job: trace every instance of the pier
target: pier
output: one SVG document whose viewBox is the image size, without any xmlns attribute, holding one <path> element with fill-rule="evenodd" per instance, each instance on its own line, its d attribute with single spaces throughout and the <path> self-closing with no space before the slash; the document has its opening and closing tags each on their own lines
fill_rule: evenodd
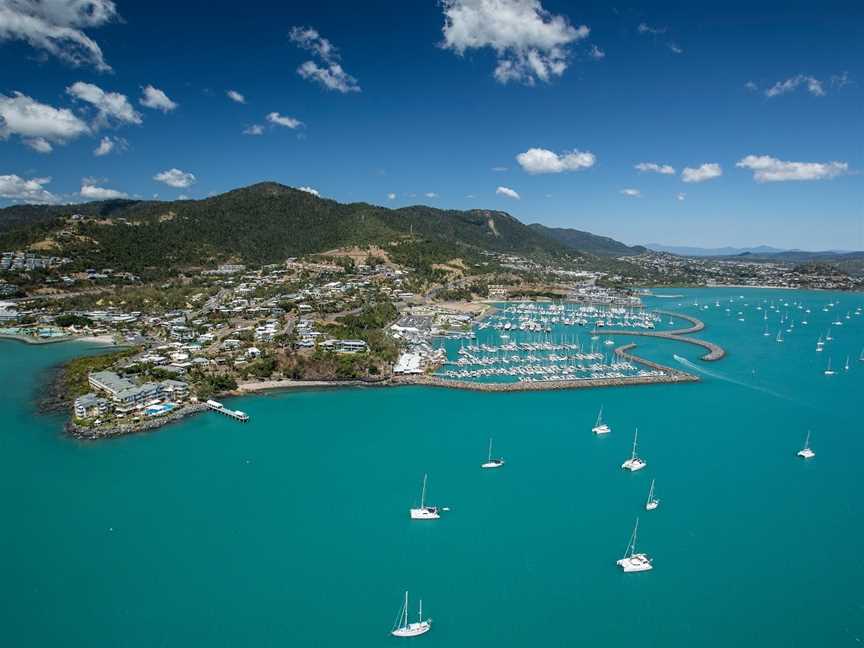
<svg viewBox="0 0 864 648">
<path fill-rule="evenodd" d="M 213 400 L 206 401 L 207 408 L 220 413 L 241 422 L 248 422 L 249 418 L 248 414 L 239 410 L 232 410 L 225 407 L 222 403 Z"/>
<path fill-rule="evenodd" d="M 706 354 L 700 358 L 704 361 L 716 361 L 724 357 L 726 353 L 724 349 L 717 344 L 697 338 L 692 337 L 688 335 L 704 330 L 705 326 L 703 322 L 697 318 L 679 313 L 657 310 L 656 313 L 667 316 L 680 318 L 690 322 L 692 326 L 668 331 L 642 331 L 620 330 L 594 330 L 591 334 L 600 335 L 628 335 L 659 338 L 682 342 L 699 346 L 707 350 Z"/>
</svg>

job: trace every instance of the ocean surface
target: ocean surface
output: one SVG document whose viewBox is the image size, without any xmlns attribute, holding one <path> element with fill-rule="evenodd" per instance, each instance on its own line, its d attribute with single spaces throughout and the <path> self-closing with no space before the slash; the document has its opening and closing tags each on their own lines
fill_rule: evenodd
<svg viewBox="0 0 864 648">
<path fill-rule="evenodd" d="M 702 363 L 700 349 L 680 343 L 636 338 L 639 354 L 702 374 L 703 383 L 529 393 L 474 393 L 427 388 L 315 390 L 246 397 L 228 401 L 252 416 L 247 425 L 208 412 L 148 434 L 101 442 L 79 442 L 62 436 L 62 417 L 37 414 L 34 400 L 50 366 L 91 349 L 75 342 L 37 347 L 0 340 L 0 646 L 90 648 L 350 646 L 360 648 L 408 644 L 435 647 L 767 647 L 860 646 L 864 640 L 864 361 L 864 315 L 854 315 L 864 295 L 738 289 L 658 291 L 685 294 L 683 299 L 648 298 L 649 305 L 696 314 L 708 324 L 701 336 L 724 345 L 730 354 L 720 362 Z M 433 620 L 432 632 L 411 641 L 388 636 L 407 588 Z M 648 573 L 622 574 L 614 563 L 625 551 L 636 517 L 640 517 L 639 549 L 653 557 L 655 569 Z M 452 509 L 435 522 L 410 522 L 407 509 L 417 502 L 424 472 L 430 476 L 427 503 Z M 631 474 L 621 470 L 637 426 L 645 470 Z M 501 470 L 480 470 L 490 435 L 507 463 Z M 614 431 L 601 439 L 589 432 L 601 404 Z M 816 457 L 807 461 L 795 457 L 809 428 Z M 643 510 L 652 477 L 662 504 L 653 512 Z M 796 325 L 776 342 L 780 312 L 788 312 Z M 824 352 L 816 353 L 816 340 L 839 318 Z M 823 375 L 829 356 L 838 374 Z M 773 301 L 765 337 L 764 309 Z"/>
</svg>

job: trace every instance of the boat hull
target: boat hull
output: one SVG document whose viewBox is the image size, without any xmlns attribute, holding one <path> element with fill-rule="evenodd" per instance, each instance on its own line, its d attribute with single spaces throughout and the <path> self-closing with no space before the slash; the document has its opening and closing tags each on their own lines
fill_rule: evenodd
<svg viewBox="0 0 864 648">
<path fill-rule="evenodd" d="M 431 628 L 431 621 L 421 621 L 423 622 L 412 623 L 405 627 L 398 628 L 392 631 L 391 635 L 395 637 L 405 638 L 406 637 L 415 637 L 427 633 Z"/>
<path fill-rule="evenodd" d="M 488 469 L 493 469 L 502 467 L 505 463 L 503 459 L 495 459 L 481 464 L 481 468 Z"/>
<path fill-rule="evenodd" d="M 634 554 L 632 556 L 620 559 L 615 563 L 626 573 L 641 572 L 653 569 L 653 566 L 650 559 L 646 554 Z"/>
<path fill-rule="evenodd" d="M 622 464 L 622 469 L 627 470 L 633 472 L 643 469 L 647 466 L 647 462 L 638 458 L 634 459 L 629 459 Z"/>
<path fill-rule="evenodd" d="M 597 435 L 610 434 L 611 430 L 608 425 L 602 424 L 592 428 L 592 432 Z"/>
<path fill-rule="evenodd" d="M 815 457 L 815 452 L 814 452 L 808 448 L 806 448 L 797 452 L 797 456 L 805 459 L 809 459 Z"/>
<path fill-rule="evenodd" d="M 413 520 L 428 520 L 439 519 L 440 517 L 437 507 L 425 507 L 423 508 L 414 508 L 410 509 L 410 518 Z"/>
</svg>

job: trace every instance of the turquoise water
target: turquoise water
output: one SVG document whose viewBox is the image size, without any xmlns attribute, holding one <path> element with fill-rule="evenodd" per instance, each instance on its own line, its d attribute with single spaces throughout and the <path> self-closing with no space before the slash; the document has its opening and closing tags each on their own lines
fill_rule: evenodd
<svg viewBox="0 0 864 648">
<path fill-rule="evenodd" d="M 0 497 L 3 525 L 0 535 L 0 624 L 4 646 L 19 647 L 333 646 L 372 647 L 400 644 L 388 635 L 406 587 L 434 620 L 433 630 L 415 644 L 446 647 L 603 646 L 859 646 L 864 639 L 864 505 L 861 498 L 862 417 L 864 316 L 849 319 L 819 355 L 814 341 L 837 314 L 820 311 L 833 294 L 733 290 L 687 291 L 688 300 L 737 295 L 807 301 L 814 307 L 807 328 L 798 324 L 781 345 L 763 334 L 761 313 L 746 311 L 745 323 L 715 307 L 699 314 L 709 325 L 703 336 L 726 346 L 730 353 L 721 363 L 700 364 L 698 348 L 660 340 L 637 342 L 644 355 L 673 364 L 675 353 L 709 372 L 702 383 L 539 393 L 488 394 L 417 388 L 302 391 L 226 401 L 252 415 L 248 424 L 205 413 L 154 433 L 99 443 L 81 443 L 60 436 L 61 418 L 34 415 L 32 400 L 45 368 L 84 349 L 75 343 L 35 347 L 0 341 Z M 653 572 L 624 575 L 615 566 L 640 515 L 640 548 L 655 558 Z M 436 523 L 410 522 L 407 509 L 417 500 L 423 472 L 429 472 L 429 502 L 453 509 Z M 646 469 L 633 475 L 620 470 L 637 424 Z M 490 434 L 507 465 L 498 471 L 480 471 Z M 601 403 L 614 432 L 598 439 L 589 432 Z M 807 462 L 794 457 L 809 427 L 816 458 Z M 642 508 L 653 476 L 662 507 L 648 514 Z M 862 295 L 840 295 L 842 314 L 864 302 Z M 830 378 L 822 374 L 829 354 L 841 372 Z M 847 353 L 853 358 L 849 373 L 841 369 Z"/>
</svg>

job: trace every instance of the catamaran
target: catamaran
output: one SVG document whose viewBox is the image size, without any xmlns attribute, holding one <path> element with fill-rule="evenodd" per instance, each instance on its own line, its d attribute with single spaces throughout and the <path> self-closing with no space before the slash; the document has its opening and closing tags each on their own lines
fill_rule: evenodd
<svg viewBox="0 0 864 648">
<path fill-rule="evenodd" d="M 639 518 L 637 517 L 634 529 L 624 557 L 615 562 L 625 572 L 638 572 L 651 570 L 653 567 L 651 560 L 645 553 L 636 553 L 636 543 L 638 530 Z"/>
<path fill-rule="evenodd" d="M 815 457 L 815 453 L 810 447 L 810 431 L 808 430 L 804 446 L 802 449 L 797 452 L 797 456 L 805 459 L 809 459 Z"/>
<path fill-rule="evenodd" d="M 637 456 L 637 450 L 638 428 L 636 428 L 634 436 L 634 441 L 633 443 L 631 457 L 622 464 L 621 468 L 633 472 L 643 469 L 647 464 L 647 462 Z"/>
<path fill-rule="evenodd" d="M 848 372 L 850 368 L 850 357 L 847 355 L 846 361 L 844 366 L 844 370 Z"/>
<path fill-rule="evenodd" d="M 782 329 L 778 329 L 778 332 L 776 338 L 776 342 L 781 343 L 783 342 L 782 331 Z"/>
<path fill-rule="evenodd" d="M 655 497 L 655 481 L 653 478 L 651 484 L 649 491 L 648 497 L 646 502 L 645 509 L 648 511 L 654 510 L 659 507 L 660 500 Z"/>
<path fill-rule="evenodd" d="M 823 371 L 824 375 L 829 376 L 835 375 L 837 373 L 832 369 L 831 364 L 831 360 L 829 356 L 829 358 L 827 368 Z"/>
<path fill-rule="evenodd" d="M 492 459 L 492 439 L 490 436 L 487 461 L 485 463 L 481 464 L 481 468 L 487 469 L 498 468 L 504 465 L 505 461 L 501 458 Z"/>
<path fill-rule="evenodd" d="M 424 634 L 430 630 L 432 621 L 431 619 L 423 620 L 422 609 L 422 598 L 419 604 L 418 618 L 417 622 L 410 623 L 408 620 L 408 612 L 409 604 L 408 593 L 406 590 L 404 601 L 401 608 L 398 619 L 391 632 L 391 635 L 397 637 L 415 637 Z"/>
<path fill-rule="evenodd" d="M 438 507 L 426 506 L 425 499 L 427 480 L 427 475 L 424 473 L 423 483 L 421 493 L 420 507 L 410 509 L 410 518 L 414 520 L 426 520 L 439 519 L 440 515 Z"/>
<path fill-rule="evenodd" d="M 592 432 L 598 435 L 608 434 L 612 429 L 604 422 L 602 418 L 603 413 L 603 409 L 601 405 L 595 425 L 592 429 Z"/>
</svg>

